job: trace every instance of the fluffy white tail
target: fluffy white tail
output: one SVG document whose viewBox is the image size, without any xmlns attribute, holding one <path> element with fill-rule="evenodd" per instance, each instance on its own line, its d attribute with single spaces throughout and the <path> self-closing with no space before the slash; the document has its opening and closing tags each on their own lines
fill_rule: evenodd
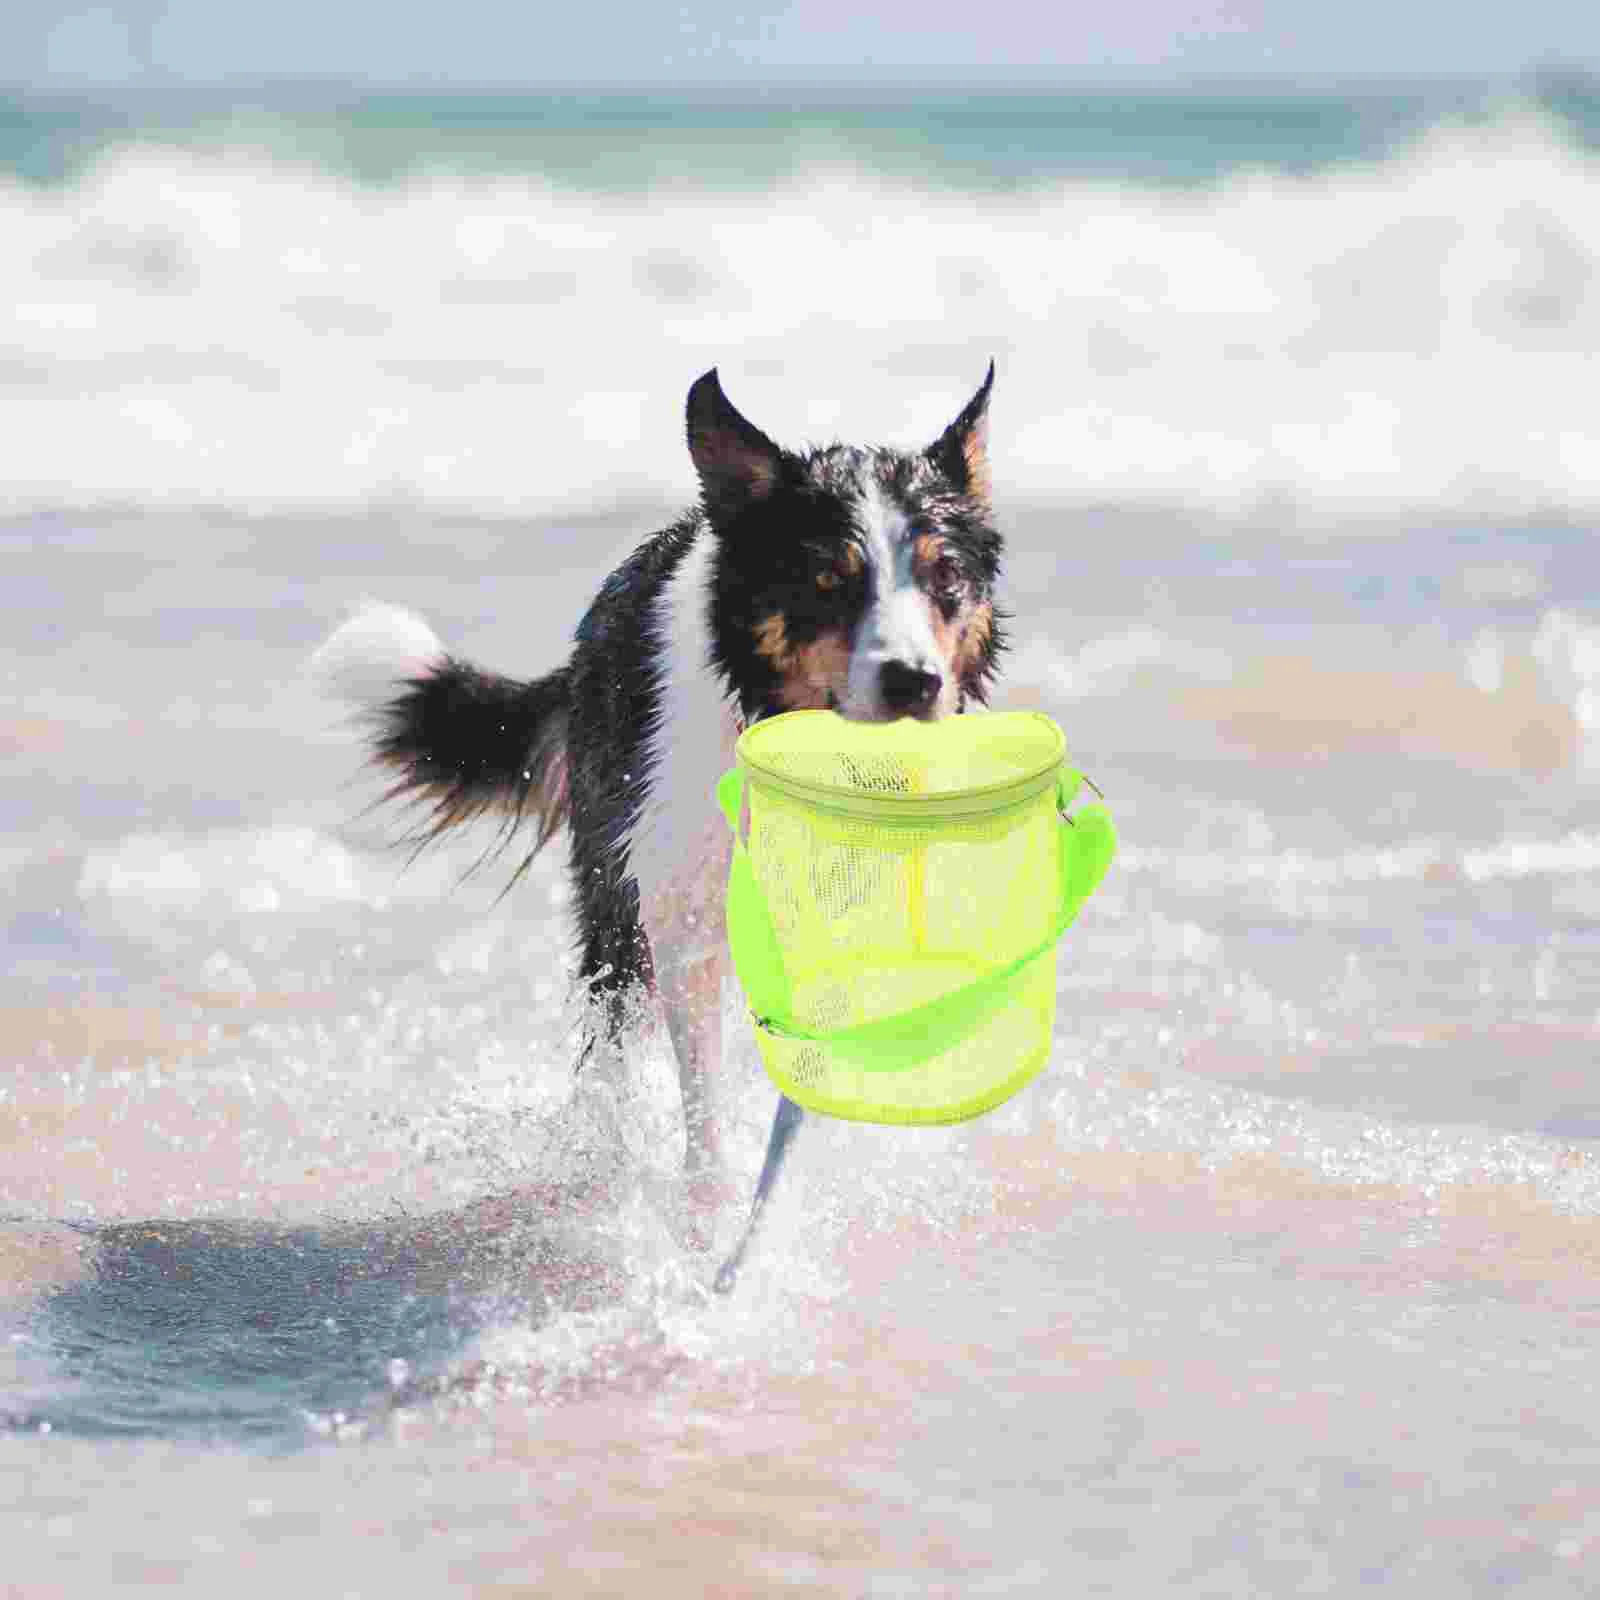
<svg viewBox="0 0 1600 1600">
<path fill-rule="evenodd" d="M 419 616 L 398 606 L 366 600 L 319 648 L 312 657 L 308 668 L 326 694 L 374 713 L 391 704 L 406 684 L 435 672 L 447 658 L 444 646 Z"/>
</svg>

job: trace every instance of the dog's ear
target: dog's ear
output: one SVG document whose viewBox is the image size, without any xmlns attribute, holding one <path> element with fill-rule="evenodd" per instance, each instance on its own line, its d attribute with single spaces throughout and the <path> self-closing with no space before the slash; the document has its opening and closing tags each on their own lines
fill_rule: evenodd
<svg viewBox="0 0 1600 1600">
<path fill-rule="evenodd" d="M 926 453 L 942 473 L 966 493 L 986 506 L 990 503 L 991 478 L 988 454 L 988 405 L 995 373 L 992 359 L 984 382 L 959 415 Z"/>
<path fill-rule="evenodd" d="M 706 509 L 715 525 L 731 519 L 750 504 L 767 496 L 777 483 L 782 457 L 781 449 L 744 418 L 726 398 L 714 367 L 693 384 L 687 398 L 686 421 L 689 452 L 701 481 Z"/>
</svg>

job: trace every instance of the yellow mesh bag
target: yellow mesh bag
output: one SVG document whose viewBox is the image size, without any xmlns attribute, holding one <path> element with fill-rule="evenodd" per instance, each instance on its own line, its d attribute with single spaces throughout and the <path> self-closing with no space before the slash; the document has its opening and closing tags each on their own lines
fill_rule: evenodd
<svg viewBox="0 0 1600 1600">
<path fill-rule="evenodd" d="M 1057 943 L 1103 875 L 1116 849 L 1111 819 L 1100 804 L 1064 815 L 1082 780 L 1066 766 L 1064 737 L 1054 721 L 1035 713 L 986 713 L 930 723 L 867 724 L 808 710 L 756 723 L 738 742 L 739 765 L 721 780 L 717 796 L 735 836 L 727 902 L 730 948 L 750 1005 L 764 1066 L 781 1092 L 808 1109 L 847 1119 L 903 1124 L 949 1123 L 975 1117 L 1006 1100 L 1038 1073 L 1048 1057 L 1055 1008 Z M 748 840 L 740 831 L 748 794 Z"/>
</svg>

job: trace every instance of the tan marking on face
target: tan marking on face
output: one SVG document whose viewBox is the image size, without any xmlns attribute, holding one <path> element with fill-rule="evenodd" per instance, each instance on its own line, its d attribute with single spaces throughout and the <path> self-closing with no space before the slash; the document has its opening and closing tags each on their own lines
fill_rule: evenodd
<svg viewBox="0 0 1600 1600">
<path fill-rule="evenodd" d="M 832 703 L 844 700 L 848 683 L 850 652 L 848 639 L 838 630 L 827 630 L 804 646 L 788 652 L 788 666 L 783 670 L 779 698 L 788 709 L 825 709 Z"/>
<path fill-rule="evenodd" d="M 959 702 L 959 692 L 963 687 L 970 692 L 977 686 L 981 675 L 985 649 L 992 631 L 992 605 L 986 601 L 974 608 L 959 610 L 954 618 L 946 619 L 936 604 L 930 601 L 930 617 L 934 638 L 945 673 L 947 692 L 951 711 Z"/>
<path fill-rule="evenodd" d="M 913 570 L 919 579 L 927 579 L 945 551 L 944 541 L 935 534 L 924 533 L 917 536 L 913 543 Z"/>
<path fill-rule="evenodd" d="M 755 626 L 754 635 L 757 652 L 769 661 L 780 674 L 788 674 L 793 664 L 793 652 L 787 638 L 785 617 L 780 613 L 772 613 Z"/>
<path fill-rule="evenodd" d="M 964 621 L 962 634 L 957 643 L 954 661 L 958 675 L 965 683 L 976 677 L 981 668 L 993 630 L 993 612 L 991 603 L 985 600 Z"/>
<path fill-rule="evenodd" d="M 930 599 L 927 603 L 933 635 L 941 665 L 948 671 L 954 667 L 964 632 L 965 620 L 959 610 L 955 617 L 947 619 L 937 604 Z"/>
<path fill-rule="evenodd" d="M 859 578 L 864 568 L 862 552 L 855 545 L 847 545 L 831 567 L 819 573 L 815 581 L 818 590 L 825 593 L 836 591 L 845 583 Z"/>
<path fill-rule="evenodd" d="M 930 594 L 927 601 L 931 626 L 941 662 L 949 678 L 958 683 L 971 685 L 978 674 L 992 630 L 992 606 L 987 600 L 972 608 L 961 604 L 953 618 L 946 618 L 936 599 Z M 913 545 L 914 572 L 921 583 L 931 583 L 936 566 L 948 553 L 947 543 L 938 534 L 922 533 L 915 538 Z"/>
</svg>

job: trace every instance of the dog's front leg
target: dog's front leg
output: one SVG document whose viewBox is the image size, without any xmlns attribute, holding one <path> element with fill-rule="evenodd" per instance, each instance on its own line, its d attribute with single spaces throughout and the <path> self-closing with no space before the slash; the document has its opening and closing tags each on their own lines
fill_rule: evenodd
<svg viewBox="0 0 1600 1600">
<path fill-rule="evenodd" d="M 722 1064 L 721 990 L 728 963 L 724 948 L 674 961 L 669 955 L 665 973 L 658 971 L 658 984 L 676 1060 L 686 1132 L 685 1174 L 691 1205 L 700 1210 L 720 1199 L 723 1172 L 719 1122 L 714 1089 Z"/>
<path fill-rule="evenodd" d="M 685 1180 L 692 1235 L 703 1238 L 711 1214 L 726 1198 L 718 1096 L 723 1053 L 721 999 L 723 979 L 731 970 L 727 949 L 723 895 L 730 852 L 726 832 L 719 825 L 693 841 L 681 870 L 643 899 L 641 911 L 651 947 L 657 992 L 675 1055 L 686 1131 Z"/>
</svg>

